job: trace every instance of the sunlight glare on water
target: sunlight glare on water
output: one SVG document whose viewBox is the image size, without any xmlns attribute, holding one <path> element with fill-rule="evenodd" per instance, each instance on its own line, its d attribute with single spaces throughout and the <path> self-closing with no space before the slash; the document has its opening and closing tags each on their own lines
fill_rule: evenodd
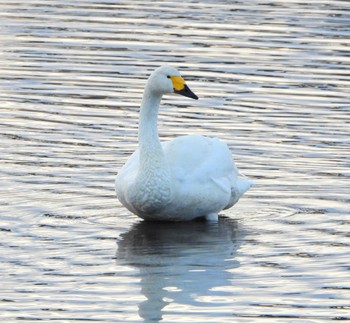
<svg viewBox="0 0 350 323">
<path fill-rule="evenodd" d="M 0 256 L 1 264 L 0 319 L 4 322 L 30 321 L 155 322 L 327 322 L 334 320 L 350 320 L 349 213 L 349 156 L 350 130 L 349 70 L 350 2 L 337 0 L 303 2 L 296 0 L 203 1 L 199 2 L 82 0 L 77 2 L 33 0 L 0 0 L 0 63 L 1 169 Z M 185 134 L 216 136 L 227 142 L 242 173 L 257 183 L 234 208 L 224 211 L 218 223 L 144 223 L 123 208 L 114 196 L 114 180 L 117 172 L 137 146 L 137 133 L 139 106 L 145 81 L 152 70 L 164 63 L 179 68 L 192 90 L 201 98 L 197 101 L 171 95 L 163 97 L 159 120 L 159 131 L 163 141 Z"/>
</svg>

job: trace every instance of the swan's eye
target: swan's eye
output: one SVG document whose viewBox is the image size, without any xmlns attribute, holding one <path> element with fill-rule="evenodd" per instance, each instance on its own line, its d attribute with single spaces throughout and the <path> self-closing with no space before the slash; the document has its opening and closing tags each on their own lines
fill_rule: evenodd
<svg viewBox="0 0 350 323">
<path fill-rule="evenodd" d="M 172 77 L 168 75 L 167 74 L 167 78 L 170 79 Z"/>
</svg>

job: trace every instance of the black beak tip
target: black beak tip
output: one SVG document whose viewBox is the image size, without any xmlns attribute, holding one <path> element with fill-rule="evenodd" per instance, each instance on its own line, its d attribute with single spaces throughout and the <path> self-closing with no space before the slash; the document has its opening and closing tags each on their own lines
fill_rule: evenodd
<svg viewBox="0 0 350 323">
<path fill-rule="evenodd" d="M 175 93 L 188 97 L 193 99 L 198 100 L 198 96 L 192 92 L 188 86 L 186 84 L 185 86 L 182 90 L 178 91 L 175 91 Z"/>
</svg>

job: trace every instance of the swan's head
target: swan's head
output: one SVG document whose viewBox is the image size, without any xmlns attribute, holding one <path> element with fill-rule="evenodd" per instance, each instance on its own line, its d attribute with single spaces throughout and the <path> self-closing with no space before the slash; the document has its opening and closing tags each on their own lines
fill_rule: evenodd
<svg viewBox="0 0 350 323">
<path fill-rule="evenodd" d="M 177 69 L 167 66 L 161 66 L 154 71 L 149 78 L 147 85 L 152 92 L 162 95 L 168 93 L 174 93 L 189 97 L 197 100 L 198 98 L 189 88 L 180 74 Z"/>
</svg>

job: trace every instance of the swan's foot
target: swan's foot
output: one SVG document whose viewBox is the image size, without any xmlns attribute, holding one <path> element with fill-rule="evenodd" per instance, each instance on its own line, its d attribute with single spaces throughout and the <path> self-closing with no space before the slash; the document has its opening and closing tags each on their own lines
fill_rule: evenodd
<svg viewBox="0 0 350 323">
<path fill-rule="evenodd" d="M 218 214 L 216 213 L 209 213 L 211 214 L 207 214 L 205 217 L 206 220 L 212 222 L 218 222 Z"/>
</svg>

